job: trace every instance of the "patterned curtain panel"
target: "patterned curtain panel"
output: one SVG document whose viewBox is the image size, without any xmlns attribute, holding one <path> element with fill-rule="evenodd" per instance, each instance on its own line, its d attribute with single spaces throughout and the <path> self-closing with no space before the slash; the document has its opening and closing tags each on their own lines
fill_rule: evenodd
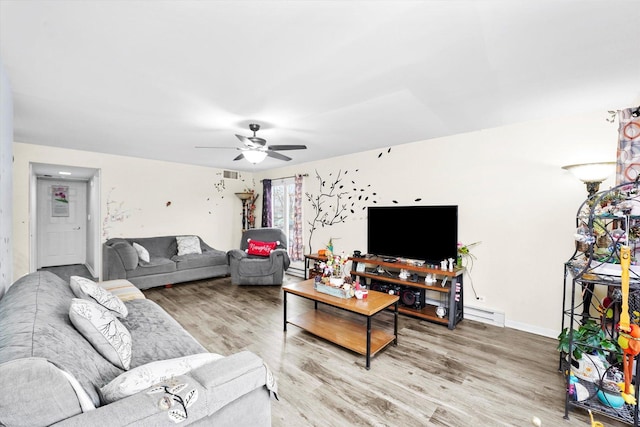
<svg viewBox="0 0 640 427">
<path fill-rule="evenodd" d="M 295 178 L 294 212 L 293 242 L 289 244 L 290 250 L 290 256 L 292 261 L 300 261 L 304 260 L 303 247 L 302 215 L 302 182 L 303 178 L 302 175 L 296 175 Z"/>
<path fill-rule="evenodd" d="M 263 197 L 262 216 L 262 220 L 261 227 L 272 227 L 272 195 L 271 190 L 272 184 L 270 179 L 263 179 Z"/>
<path fill-rule="evenodd" d="M 633 114 L 638 112 L 640 108 L 630 108 L 622 110 L 618 112 L 619 124 L 619 139 L 617 157 L 616 184 L 620 184 L 627 182 L 635 181 L 640 174 L 640 117 L 634 117 Z"/>
</svg>

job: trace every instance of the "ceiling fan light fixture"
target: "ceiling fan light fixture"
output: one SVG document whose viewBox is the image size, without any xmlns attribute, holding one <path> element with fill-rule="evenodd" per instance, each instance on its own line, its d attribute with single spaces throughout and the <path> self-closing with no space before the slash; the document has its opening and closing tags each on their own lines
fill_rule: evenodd
<svg viewBox="0 0 640 427">
<path fill-rule="evenodd" d="M 243 152 L 244 156 L 249 162 L 253 164 L 257 164 L 261 162 L 267 157 L 267 153 L 265 151 L 257 150 L 247 150 Z"/>
</svg>

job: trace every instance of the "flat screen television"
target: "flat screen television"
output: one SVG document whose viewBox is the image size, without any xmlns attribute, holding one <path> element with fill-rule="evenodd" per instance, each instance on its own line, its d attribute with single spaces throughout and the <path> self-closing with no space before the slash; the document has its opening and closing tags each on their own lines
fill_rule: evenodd
<svg viewBox="0 0 640 427">
<path fill-rule="evenodd" d="M 430 264 L 438 264 L 445 259 L 457 257 L 458 205 L 449 205 L 445 206 L 382 206 L 368 207 L 367 254 L 393 258 L 405 258 L 424 261 Z"/>
</svg>

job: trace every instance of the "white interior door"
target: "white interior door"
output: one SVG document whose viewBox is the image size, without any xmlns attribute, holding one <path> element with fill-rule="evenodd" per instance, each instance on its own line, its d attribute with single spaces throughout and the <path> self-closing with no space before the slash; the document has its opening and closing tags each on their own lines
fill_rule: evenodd
<svg viewBox="0 0 640 427">
<path fill-rule="evenodd" d="M 50 266 L 55 266 L 75 264 L 86 264 L 86 234 L 87 220 L 86 183 L 74 181 L 61 181 L 38 179 L 37 188 L 37 238 L 38 268 Z"/>
</svg>

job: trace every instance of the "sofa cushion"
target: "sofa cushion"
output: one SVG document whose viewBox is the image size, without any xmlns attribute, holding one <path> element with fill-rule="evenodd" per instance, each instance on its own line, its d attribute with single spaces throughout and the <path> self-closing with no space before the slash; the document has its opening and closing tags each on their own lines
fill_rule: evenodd
<svg viewBox="0 0 640 427">
<path fill-rule="evenodd" d="M 3 397 L 0 401 L 0 426 L 45 426 L 81 413 L 81 408 L 72 386 L 60 370 L 43 358 L 21 358 L 0 364 L 0 390 Z M 46 400 L 47 406 L 43 404 Z"/>
<path fill-rule="evenodd" d="M 158 237 L 131 238 L 125 239 L 131 243 L 136 242 L 145 248 L 149 253 L 151 259 L 156 258 L 165 258 L 169 259 L 173 256 L 177 254 L 177 244 L 175 236 L 156 236 Z"/>
<path fill-rule="evenodd" d="M 138 299 L 126 302 L 129 312 L 128 318 L 120 319 L 122 323 L 131 333 L 133 343 L 131 365 L 131 369 L 153 361 L 169 359 L 208 351 L 197 341 L 172 317 L 157 304 L 149 299 Z"/>
<path fill-rule="evenodd" d="M 172 261 L 176 262 L 176 266 L 177 270 L 185 270 L 189 269 L 214 266 L 225 265 L 227 264 L 227 257 L 225 252 L 213 249 L 203 251 L 202 254 L 177 255 L 172 257 Z"/>
<path fill-rule="evenodd" d="M 141 262 L 139 266 L 135 270 L 127 271 L 127 278 L 130 278 L 144 276 L 157 274 L 168 273 L 176 271 L 176 267 L 175 263 L 171 259 L 165 258 L 156 258 L 152 257 L 149 263 Z"/>
<path fill-rule="evenodd" d="M 147 262 L 151 261 L 150 260 L 150 255 L 147 249 L 145 248 L 141 245 L 135 242 L 133 242 L 132 246 L 133 246 L 137 253 L 140 260 Z"/>
<path fill-rule="evenodd" d="M 91 280 L 80 276 L 70 276 L 70 286 L 76 297 L 87 300 L 96 302 L 109 310 L 115 315 L 119 317 L 126 317 L 128 313 L 127 308 L 121 300 L 111 293 Z"/>
<path fill-rule="evenodd" d="M 76 328 L 92 345 L 102 356 L 121 369 L 129 369 L 131 360 L 131 349 L 132 345 L 131 336 L 128 330 L 113 316 L 109 310 L 96 303 L 82 299 L 74 298 L 71 303 L 69 311 L 69 317 L 72 323 Z"/>
<path fill-rule="evenodd" d="M 108 403 L 115 401 L 142 391 L 158 383 L 167 381 L 177 376 L 186 374 L 192 370 L 210 362 L 221 358 L 224 356 L 213 353 L 200 353 L 183 357 L 157 361 L 146 364 L 130 370 L 122 374 L 100 389 L 103 402 Z"/>
<path fill-rule="evenodd" d="M 125 270 L 132 270 L 137 267 L 139 262 L 139 258 L 137 252 L 129 242 L 123 240 L 117 242 L 112 245 L 112 248 L 116 251 L 118 255 L 121 259 L 124 266 Z"/>
<path fill-rule="evenodd" d="M 200 243 L 200 239 L 196 236 L 176 236 L 177 248 L 177 255 L 179 256 L 193 254 L 201 254 L 202 252 Z"/>
<path fill-rule="evenodd" d="M 279 264 L 270 261 L 262 256 L 253 256 L 249 255 L 241 260 L 243 261 L 239 263 L 238 270 L 240 275 L 249 277 L 252 276 L 263 276 L 273 274 L 276 270 L 276 268 Z"/>
</svg>

